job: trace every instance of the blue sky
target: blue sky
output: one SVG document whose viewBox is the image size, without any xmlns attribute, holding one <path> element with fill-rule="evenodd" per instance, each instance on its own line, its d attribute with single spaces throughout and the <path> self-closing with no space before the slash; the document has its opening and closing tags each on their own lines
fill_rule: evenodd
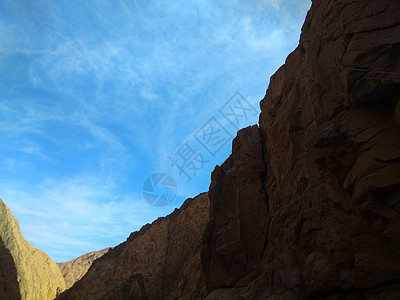
<svg viewBox="0 0 400 300">
<path fill-rule="evenodd" d="M 208 190 L 211 171 L 228 157 L 237 128 L 258 123 L 259 102 L 263 97 L 271 76 L 297 45 L 301 27 L 310 4 L 310 0 L 200 1 L 99 1 L 1 0 L 0 5 L 0 186 L 0 195 L 19 221 L 24 237 L 35 246 L 45 251 L 57 262 L 69 260 L 87 252 L 119 244 L 133 231 L 161 216 L 169 214 L 187 198 Z M 168 206 L 153 207 L 143 199 L 142 188 L 147 177 L 156 172 L 168 173 L 176 182 L 177 195 Z M 210 129 L 220 133 L 211 138 Z M 193 167 L 188 163 L 190 156 Z"/>
</svg>

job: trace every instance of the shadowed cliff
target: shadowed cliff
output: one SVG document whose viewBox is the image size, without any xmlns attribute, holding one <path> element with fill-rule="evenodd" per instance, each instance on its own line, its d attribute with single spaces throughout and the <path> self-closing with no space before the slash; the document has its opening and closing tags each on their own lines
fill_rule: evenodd
<svg viewBox="0 0 400 300">
<path fill-rule="evenodd" d="M 283 299 L 400 299 L 400 129 L 399 125 L 400 71 L 400 1 L 337 1 L 314 1 L 303 27 L 299 46 L 272 78 L 265 97 L 261 102 L 260 126 L 241 130 L 233 144 L 233 153 L 227 161 L 213 172 L 210 189 L 211 219 L 207 227 L 202 254 L 204 272 L 210 299 Z"/>
<path fill-rule="evenodd" d="M 232 155 L 213 172 L 210 188 L 210 218 L 205 229 L 201 250 L 201 263 L 197 262 L 202 277 L 189 277 L 185 284 L 177 286 L 175 299 L 203 298 L 216 299 L 399 299 L 400 279 L 400 139 L 400 3 L 396 1 L 314 1 L 303 27 L 299 45 L 273 77 L 262 103 L 259 125 L 240 130 L 233 143 Z M 86 276 L 71 290 L 64 294 L 65 299 L 74 299 L 99 285 L 100 275 L 110 277 L 135 264 L 133 259 L 118 254 L 94 265 Z M 139 277 L 130 277 L 130 281 L 109 282 L 104 290 L 117 289 L 122 292 L 111 296 L 122 300 L 125 295 L 140 299 L 159 299 L 166 289 L 146 284 L 146 274 Z M 190 261 L 195 262 L 200 256 L 194 251 Z M 150 256 L 158 253 L 150 247 Z M 100 299 L 99 292 L 91 299 Z M 124 244 L 120 253 L 127 251 Z M 143 238 L 151 234 L 146 232 Z"/>
<path fill-rule="evenodd" d="M 19 285 L 17 279 L 17 271 L 15 267 L 14 261 L 11 254 L 4 244 L 1 238 L 0 240 L 0 299 L 8 299 L 12 300 L 21 299 L 19 291 Z"/>
</svg>

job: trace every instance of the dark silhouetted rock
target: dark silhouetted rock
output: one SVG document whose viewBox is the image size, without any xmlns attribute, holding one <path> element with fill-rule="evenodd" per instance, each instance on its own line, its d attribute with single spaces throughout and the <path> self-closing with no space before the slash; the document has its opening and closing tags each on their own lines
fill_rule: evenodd
<svg viewBox="0 0 400 300">
<path fill-rule="evenodd" d="M 265 97 L 261 103 L 260 128 L 253 127 L 240 131 L 235 141 L 231 157 L 214 171 L 210 188 L 211 214 L 202 255 L 208 291 L 208 299 L 400 299 L 400 129 L 399 125 L 400 75 L 400 1 L 331 1 L 314 1 L 303 27 L 300 44 L 272 78 Z M 250 244 L 241 234 L 243 224 L 252 231 L 245 236 L 251 239 Z"/>
</svg>

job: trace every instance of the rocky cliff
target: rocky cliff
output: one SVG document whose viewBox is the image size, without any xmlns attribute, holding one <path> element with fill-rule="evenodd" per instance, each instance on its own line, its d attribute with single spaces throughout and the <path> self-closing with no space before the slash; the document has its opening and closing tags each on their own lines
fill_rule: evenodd
<svg viewBox="0 0 400 300">
<path fill-rule="evenodd" d="M 259 125 L 240 130 L 233 144 L 232 155 L 213 171 L 209 193 L 210 213 L 199 256 L 198 243 L 190 243 L 192 253 L 166 236 L 169 228 L 178 226 L 178 219 L 165 219 L 131 237 L 125 244 L 94 264 L 86 276 L 64 295 L 66 299 L 75 299 L 88 294 L 93 299 L 123 298 L 154 299 L 171 298 L 180 299 L 302 299 L 400 299 L 400 29 L 400 2 L 391 0 L 372 1 L 364 0 L 315 0 L 305 20 L 299 45 L 272 78 L 265 97 L 262 101 Z M 171 246 L 176 251 L 187 251 L 181 264 L 166 264 L 166 260 L 175 263 L 176 257 L 169 257 Z M 187 260 L 196 272 L 189 272 L 182 284 L 173 284 L 187 269 Z M 164 284 L 165 272 L 170 272 L 168 279 L 171 284 Z M 192 229 L 184 225 L 182 234 Z M 205 206 L 196 208 L 199 214 Z M 179 215 L 183 217 L 186 213 L 184 209 Z"/>
<path fill-rule="evenodd" d="M 18 223 L 4 203 L 0 199 L 0 295 L 0 299 L 35 299 L 53 299 L 66 288 L 64 279 L 57 265 L 42 251 L 31 246 L 23 237 L 20 231 Z"/>
<path fill-rule="evenodd" d="M 255 126 L 240 131 L 233 145 L 233 153 L 227 161 L 213 172 L 210 190 L 211 216 L 205 235 L 202 253 L 204 273 L 209 295 L 207 299 L 341 299 L 400 299 L 400 129 L 399 125 L 400 75 L 400 1 L 333 0 L 327 1 L 314 1 L 303 27 L 299 46 L 272 78 L 265 97 L 261 102 L 260 127 Z"/>
<path fill-rule="evenodd" d="M 259 124 L 239 131 L 233 143 L 232 154 L 222 165 L 215 168 L 208 193 L 186 201 L 182 208 L 132 234 L 126 242 L 114 248 L 93 263 L 87 274 L 57 299 L 330 299 L 400 299 L 400 2 L 396 0 L 314 0 L 303 27 L 299 45 L 273 77 L 261 105 Z"/>
<path fill-rule="evenodd" d="M 133 233 L 124 243 L 114 248 L 93 263 L 87 274 L 70 289 L 61 295 L 58 299 L 187 299 L 205 298 L 205 286 L 202 277 L 200 262 L 201 238 L 209 216 L 209 200 L 207 194 L 202 194 L 192 199 L 188 199 L 179 210 L 175 210 L 172 214 L 164 218 L 160 218 L 150 225 L 146 225 L 138 232 Z"/>
<path fill-rule="evenodd" d="M 57 263 L 64 277 L 67 288 L 72 287 L 74 283 L 82 278 L 87 272 L 94 261 L 102 256 L 107 253 L 110 248 L 106 248 L 99 251 L 90 252 L 70 261 L 62 263 Z"/>
</svg>

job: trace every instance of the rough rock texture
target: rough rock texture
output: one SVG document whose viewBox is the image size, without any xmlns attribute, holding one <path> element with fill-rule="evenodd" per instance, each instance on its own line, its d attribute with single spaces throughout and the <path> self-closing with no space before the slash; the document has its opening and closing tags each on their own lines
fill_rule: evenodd
<svg viewBox="0 0 400 300">
<path fill-rule="evenodd" d="M 99 251 L 90 252 L 70 261 L 62 263 L 57 263 L 64 277 L 67 288 L 72 287 L 74 283 L 82 278 L 87 272 L 94 261 L 102 256 L 107 253 L 110 248 L 106 248 Z"/>
<path fill-rule="evenodd" d="M 221 287 L 229 287 L 234 285 L 240 280 L 248 275 L 258 267 L 264 249 L 267 231 L 267 212 L 266 191 L 263 182 L 266 176 L 260 135 L 257 125 L 240 131 L 233 143 L 232 154 L 221 167 L 217 166 L 212 175 L 212 181 L 209 193 L 211 201 L 211 218 L 204 236 L 205 245 L 202 257 L 204 270 L 207 275 L 207 286 L 209 290 Z"/>
<path fill-rule="evenodd" d="M 17 279 L 17 272 L 14 263 L 14 261 L 9 250 L 5 246 L 1 238 L 0 239 L 0 299 L 4 299 L 15 300 L 20 299 L 19 286 Z"/>
<path fill-rule="evenodd" d="M 13 216 L 5 204 L 0 199 L 0 254 L 5 252 L 6 256 L 1 255 L 0 262 L 4 261 L 10 271 L 6 279 L 10 283 L 6 283 L 6 287 L 14 293 L 16 288 L 15 283 L 15 277 L 19 284 L 19 293 L 21 299 L 27 299 L 32 300 L 41 299 L 53 299 L 66 288 L 65 282 L 60 270 L 56 264 L 42 251 L 31 246 L 23 237 L 20 231 L 18 222 Z M 5 248 L 12 257 L 14 269 L 10 264 L 10 257 L 4 249 Z M 13 299 L 8 297 L 0 299 Z M 16 295 L 15 299 L 20 299 Z"/>
<path fill-rule="evenodd" d="M 205 201 L 197 198 L 169 217 L 161 219 L 131 236 L 126 243 L 114 249 L 94 263 L 86 275 L 60 298 L 67 299 L 160 299 L 330 299 L 400 299 L 400 2 L 396 0 L 314 0 L 303 27 L 299 45 L 272 78 L 265 97 L 261 102 L 260 127 L 254 126 L 239 131 L 233 143 L 232 155 L 213 172 L 209 193 L 210 201 L 210 214 L 200 247 L 199 237 L 207 217 Z"/>
<path fill-rule="evenodd" d="M 209 299 L 400 299 L 400 142 L 399 111 L 400 89 L 400 2 L 391 0 L 373 1 L 332 0 L 314 2 L 303 27 L 300 44 L 272 78 L 265 97 L 261 102 L 260 129 L 254 126 L 240 131 L 235 141 L 231 157 L 214 171 L 210 188 L 211 214 L 202 254 Z"/>
<path fill-rule="evenodd" d="M 132 233 L 126 242 L 114 248 L 93 263 L 87 274 L 70 289 L 61 295 L 57 299 L 196 299 L 195 295 L 200 299 L 204 298 L 205 292 L 200 263 L 201 237 L 209 216 L 209 196 L 205 193 L 186 201 L 181 208 L 165 218 L 160 218 L 150 225 L 146 225 L 138 232 Z"/>
</svg>

